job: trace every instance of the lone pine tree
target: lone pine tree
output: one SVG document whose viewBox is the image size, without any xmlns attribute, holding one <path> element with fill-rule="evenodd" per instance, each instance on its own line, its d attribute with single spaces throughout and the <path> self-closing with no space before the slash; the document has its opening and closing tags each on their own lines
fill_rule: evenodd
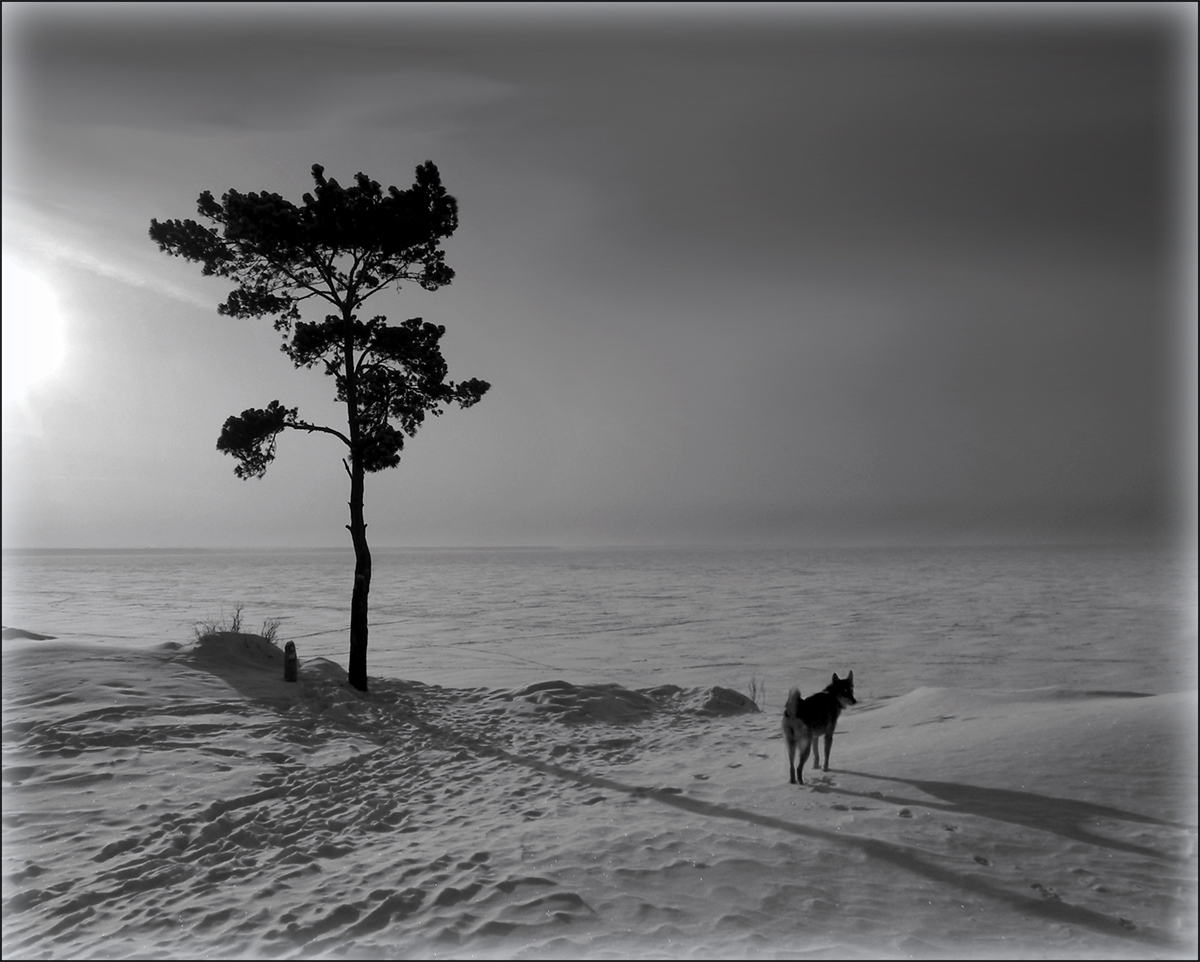
<svg viewBox="0 0 1200 962">
<path fill-rule="evenodd" d="M 320 365 L 336 384 L 335 400 L 346 405 L 346 430 L 308 422 L 277 400 L 225 420 L 216 448 L 235 457 L 238 478 L 261 478 L 274 458 L 277 435 L 288 429 L 332 435 L 345 445 L 344 465 L 350 480 L 350 532 L 355 552 L 355 573 L 351 606 L 349 680 L 356 689 L 367 691 L 368 597 L 372 575 L 364 512 L 364 474 L 398 466 L 405 437 L 414 436 L 427 414 L 440 415 L 444 405 L 453 401 L 465 409 L 479 401 L 490 385 L 477 379 L 451 383 L 439 343 L 445 329 L 416 317 L 391 326 L 381 314 L 364 321 L 357 313 L 368 297 L 410 281 L 431 292 L 451 282 L 455 272 L 445 264 L 440 242 L 457 229 L 457 203 L 443 188 L 436 165 L 428 162 L 416 168 L 416 181 L 409 190 L 387 189 L 359 172 L 352 187 L 343 188 L 317 165 L 311 168 L 316 187 L 298 207 L 274 193 L 224 193 L 219 203 L 208 190 L 199 195 L 198 212 L 212 227 L 189 220 L 151 221 L 150 236 L 164 252 L 201 264 L 203 274 L 230 278 L 236 285 L 217 313 L 237 317 L 271 318 L 283 340 L 282 349 L 298 369 Z M 332 311 L 318 321 L 301 320 L 301 303 L 314 298 Z"/>
</svg>

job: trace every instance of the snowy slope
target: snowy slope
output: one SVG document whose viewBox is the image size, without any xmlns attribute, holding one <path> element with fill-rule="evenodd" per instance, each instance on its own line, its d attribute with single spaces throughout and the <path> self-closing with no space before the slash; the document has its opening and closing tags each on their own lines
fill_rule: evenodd
<svg viewBox="0 0 1200 962">
<path fill-rule="evenodd" d="M 376 678 L 367 697 L 347 688 L 341 667 L 322 658 L 303 664 L 299 684 L 283 683 L 281 651 L 253 635 L 221 635 L 192 646 L 142 649 L 15 639 L 4 644 L 4 953 L 6 957 L 752 957 L 1194 957 L 1196 950 L 1196 692 L 1144 697 L 1122 692 L 982 691 L 924 688 L 843 714 L 829 773 L 806 771 L 807 786 L 790 786 L 777 715 L 726 689 L 629 689 L 540 680 L 513 690 L 454 689 Z"/>
</svg>

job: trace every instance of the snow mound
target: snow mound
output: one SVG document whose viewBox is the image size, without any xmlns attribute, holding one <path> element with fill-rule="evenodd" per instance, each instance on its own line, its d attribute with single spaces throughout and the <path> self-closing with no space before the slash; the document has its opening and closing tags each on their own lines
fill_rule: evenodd
<svg viewBox="0 0 1200 962">
<path fill-rule="evenodd" d="M 730 715 L 759 712 L 756 702 L 737 691 L 719 686 L 690 688 L 668 685 L 634 691 L 615 683 L 575 685 L 564 680 L 548 680 L 515 689 L 486 691 L 487 698 L 510 703 L 517 711 L 538 714 L 566 723 L 600 723 L 623 724 L 642 722 L 659 713 L 710 715 Z M 300 662 L 299 685 L 282 685 L 284 653 L 277 644 L 259 635 L 229 632 L 206 635 L 180 654 L 194 666 L 222 677 L 248 695 L 274 697 L 287 696 L 290 700 L 310 703 L 308 707 L 357 702 L 364 696 L 348 689 L 346 670 L 323 657 Z M 399 694 L 388 680 L 372 679 L 372 693 L 386 701 Z M 426 687 L 414 682 L 410 696 Z M 276 679 L 268 679 L 266 672 L 275 673 Z"/>
<path fill-rule="evenodd" d="M 283 650 L 273 642 L 259 635 L 234 632 L 220 632 L 207 635 L 199 639 L 189 652 L 192 661 L 199 663 L 219 664 L 224 667 L 237 667 L 277 670 L 282 674 L 284 657 Z"/>
<path fill-rule="evenodd" d="M 3 640 L 25 639 L 30 640 L 55 640 L 54 636 L 33 632 L 23 629 L 4 626 L 0 632 Z"/>
<path fill-rule="evenodd" d="M 744 694 L 719 686 L 685 689 L 670 684 L 647 689 L 631 690 L 617 684 L 574 685 L 561 679 L 534 684 L 513 690 L 495 692 L 492 697 L 511 702 L 518 708 L 544 713 L 564 722 L 594 722 L 629 723 L 642 721 L 659 712 L 680 712 L 698 714 L 734 714 L 760 711 L 757 705 Z"/>
</svg>

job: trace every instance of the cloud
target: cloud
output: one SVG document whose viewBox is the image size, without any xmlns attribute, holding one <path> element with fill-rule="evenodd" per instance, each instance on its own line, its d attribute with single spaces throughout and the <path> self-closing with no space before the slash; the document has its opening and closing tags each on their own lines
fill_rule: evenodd
<svg viewBox="0 0 1200 962">
<path fill-rule="evenodd" d="M 139 289 L 147 290 L 189 305 L 212 310 L 214 302 L 212 295 L 206 296 L 171 282 L 150 269 L 143 269 L 128 261 L 124 263 L 97 251 L 114 251 L 112 243 L 88 242 L 71 238 L 70 233 L 78 234 L 82 229 L 37 211 L 17 198 L 6 195 L 4 199 L 4 242 L 6 253 L 10 250 L 31 266 L 52 264 L 76 267 Z"/>
</svg>

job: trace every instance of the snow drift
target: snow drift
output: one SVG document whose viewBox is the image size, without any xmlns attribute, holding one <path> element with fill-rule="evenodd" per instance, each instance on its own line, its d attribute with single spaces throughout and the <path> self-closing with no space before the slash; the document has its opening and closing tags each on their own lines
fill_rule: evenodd
<svg viewBox="0 0 1200 962">
<path fill-rule="evenodd" d="M 1125 692 L 919 690 L 844 713 L 828 773 L 811 772 L 804 788 L 789 786 L 776 705 L 763 710 L 730 689 L 644 688 L 545 681 L 507 690 L 446 688 L 377 677 L 368 696 L 347 687 L 341 666 L 321 658 L 303 662 L 299 683 L 282 681 L 282 651 L 257 636 L 227 634 L 152 650 L 15 639 L 4 647 L 4 955 L 30 957 L 529 957 L 648 956 L 1193 957 L 1196 951 L 1195 692 L 1146 696 Z"/>
</svg>

